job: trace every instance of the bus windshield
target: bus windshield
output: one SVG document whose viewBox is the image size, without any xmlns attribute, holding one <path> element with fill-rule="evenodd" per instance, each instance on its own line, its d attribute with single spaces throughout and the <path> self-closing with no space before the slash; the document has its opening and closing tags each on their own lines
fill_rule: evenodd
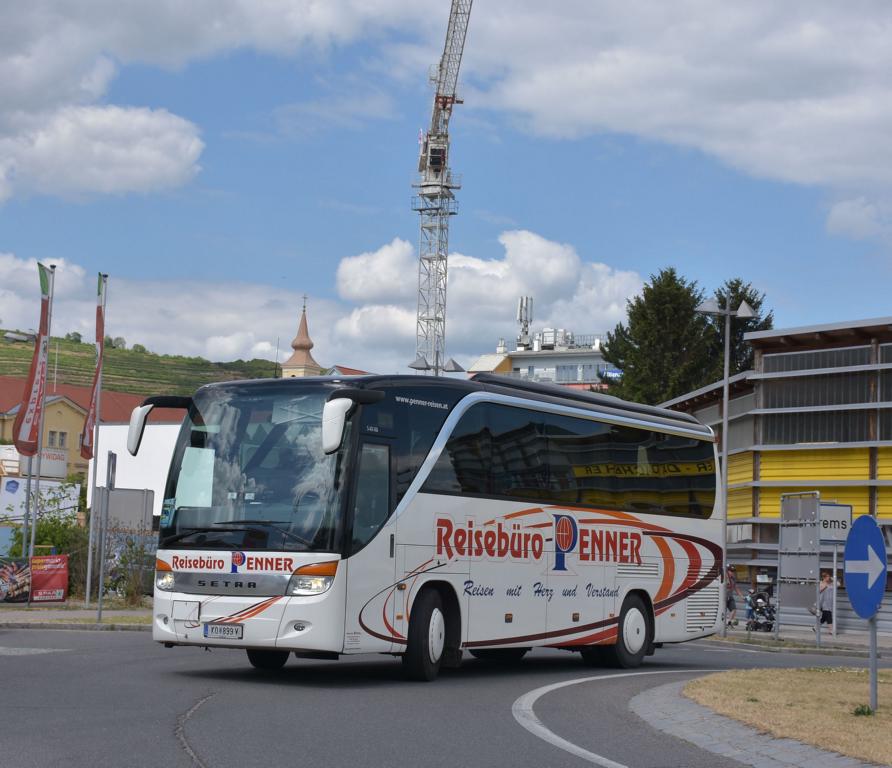
<svg viewBox="0 0 892 768">
<path fill-rule="evenodd" d="M 323 454 L 321 434 L 322 412 L 330 387 L 293 384 L 257 387 L 215 387 L 199 392 L 180 432 L 168 478 L 160 525 L 159 546 L 192 549 L 339 551 L 342 531 L 346 449 L 330 455 Z M 343 445 L 349 445 L 349 421 Z"/>
</svg>

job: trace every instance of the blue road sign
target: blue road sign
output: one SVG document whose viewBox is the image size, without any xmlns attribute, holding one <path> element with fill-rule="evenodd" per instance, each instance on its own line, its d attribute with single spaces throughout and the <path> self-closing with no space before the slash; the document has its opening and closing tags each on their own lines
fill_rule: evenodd
<svg viewBox="0 0 892 768">
<path fill-rule="evenodd" d="M 854 523 L 846 540 L 844 559 L 845 580 L 848 597 L 854 610 L 861 618 L 870 619 L 877 613 L 883 598 L 886 583 L 887 563 L 885 545 L 882 533 L 874 518 L 868 515 L 862 515 Z"/>
</svg>

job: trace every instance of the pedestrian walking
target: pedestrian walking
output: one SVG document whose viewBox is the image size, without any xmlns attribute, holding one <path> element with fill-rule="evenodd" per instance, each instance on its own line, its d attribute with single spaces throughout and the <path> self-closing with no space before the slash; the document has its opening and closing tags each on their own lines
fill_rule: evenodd
<svg viewBox="0 0 892 768">
<path fill-rule="evenodd" d="M 733 567 L 729 564 L 726 571 L 726 622 L 728 626 L 735 626 L 739 623 L 736 617 L 736 611 L 737 607 L 736 603 L 735 594 L 743 597 L 743 593 L 741 592 L 737 583 L 736 575 Z"/>
</svg>

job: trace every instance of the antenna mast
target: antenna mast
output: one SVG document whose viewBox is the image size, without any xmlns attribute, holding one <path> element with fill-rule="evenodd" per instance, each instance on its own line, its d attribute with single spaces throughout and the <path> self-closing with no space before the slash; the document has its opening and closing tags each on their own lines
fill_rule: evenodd
<svg viewBox="0 0 892 768">
<path fill-rule="evenodd" d="M 448 125 L 454 103 L 461 103 L 456 94 L 458 76 L 473 0 L 452 0 L 445 45 L 438 69 L 431 78 L 435 91 L 430 127 L 421 139 L 421 147 L 418 169 L 421 177 L 413 187 L 418 191 L 412 202 L 412 208 L 420 213 L 419 263 L 416 341 L 416 360 L 409 366 L 416 370 L 432 370 L 435 376 L 442 372 L 462 370 L 454 361 L 445 359 L 445 332 L 449 217 L 457 213 L 457 203 L 453 191 L 460 188 L 460 178 L 452 175 L 449 165 L 449 141 Z"/>
</svg>

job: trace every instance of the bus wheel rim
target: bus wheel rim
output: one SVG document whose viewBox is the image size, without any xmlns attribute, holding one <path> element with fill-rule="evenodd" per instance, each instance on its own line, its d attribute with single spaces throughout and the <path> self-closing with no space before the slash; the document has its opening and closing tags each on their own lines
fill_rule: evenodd
<svg viewBox="0 0 892 768">
<path fill-rule="evenodd" d="M 642 613 L 636 608 L 630 608 L 625 615 L 623 622 L 623 643 L 627 651 L 631 654 L 637 654 L 643 648 L 646 637 L 646 620 Z"/>
<path fill-rule="evenodd" d="M 442 655 L 445 643 L 445 621 L 442 612 L 436 607 L 432 612 L 429 623 L 428 642 L 428 649 L 431 663 L 436 663 Z"/>
</svg>

